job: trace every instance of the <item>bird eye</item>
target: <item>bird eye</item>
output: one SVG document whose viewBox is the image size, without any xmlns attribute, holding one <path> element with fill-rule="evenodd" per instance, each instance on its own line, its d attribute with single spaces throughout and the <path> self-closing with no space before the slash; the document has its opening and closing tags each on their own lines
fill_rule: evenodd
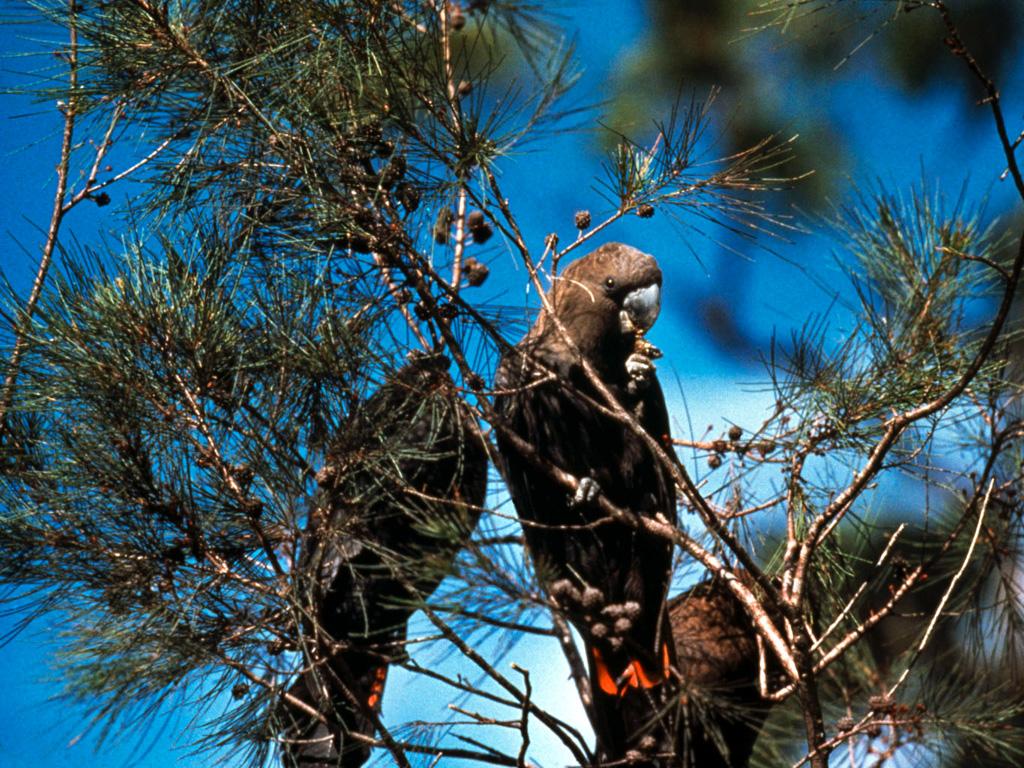
<svg viewBox="0 0 1024 768">
<path fill-rule="evenodd" d="M 609 288 L 614 288 L 615 286 L 615 282 L 614 278 L 610 277 L 608 277 L 605 281 L 605 285 Z"/>
</svg>

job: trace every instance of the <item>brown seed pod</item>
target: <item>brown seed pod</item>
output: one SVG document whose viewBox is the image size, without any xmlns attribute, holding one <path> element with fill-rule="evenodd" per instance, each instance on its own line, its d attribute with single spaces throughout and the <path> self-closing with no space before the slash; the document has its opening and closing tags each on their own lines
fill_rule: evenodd
<svg viewBox="0 0 1024 768">
<path fill-rule="evenodd" d="M 890 699 L 885 695 L 873 695 L 868 700 L 868 706 L 872 711 L 884 713 L 890 711 L 893 705 Z"/>
<path fill-rule="evenodd" d="M 597 610 L 606 601 L 603 592 L 598 588 L 591 586 L 587 586 L 584 590 L 582 596 L 582 601 L 583 607 L 591 611 Z"/>
<path fill-rule="evenodd" d="M 550 590 L 551 596 L 558 602 L 562 604 L 568 603 L 577 604 L 582 600 L 579 592 L 569 579 L 561 579 L 556 581 L 551 585 Z"/>
<path fill-rule="evenodd" d="M 241 485 L 247 485 L 252 482 L 255 474 L 251 467 L 246 464 L 236 464 L 231 469 L 231 473 L 236 481 Z"/>
<path fill-rule="evenodd" d="M 420 201 L 420 192 L 415 186 L 407 182 L 403 182 L 398 184 L 394 191 L 395 198 L 405 209 L 408 213 L 412 213 L 418 208 Z"/>
<path fill-rule="evenodd" d="M 484 213 L 479 210 L 473 210 L 468 215 L 466 220 L 467 226 L 471 231 L 478 229 L 486 224 L 486 219 Z"/>
<path fill-rule="evenodd" d="M 468 285 L 472 287 L 477 287 L 483 284 L 489 276 L 489 267 L 473 257 L 465 260 L 463 267 L 463 274 Z"/>
<path fill-rule="evenodd" d="M 728 431 L 728 436 L 730 440 L 735 441 L 739 440 L 742 436 L 743 432 L 742 428 L 737 425 L 731 425 Z"/>
<path fill-rule="evenodd" d="M 640 205 L 636 210 L 636 214 L 641 218 L 651 218 L 654 214 L 655 210 L 653 206 L 650 204 L 645 203 Z"/>
<path fill-rule="evenodd" d="M 287 644 L 280 640 L 276 640 L 269 643 L 266 647 L 266 649 L 269 655 L 275 657 L 283 653 L 287 648 Z"/>
<path fill-rule="evenodd" d="M 475 244 L 481 244 L 481 245 L 487 242 L 493 235 L 493 229 L 489 223 L 484 222 L 481 226 L 471 230 Z"/>
<path fill-rule="evenodd" d="M 354 232 L 348 234 L 345 238 L 334 241 L 337 246 L 344 249 L 351 249 L 354 253 L 367 254 L 372 251 L 373 242 L 371 237 L 362 233 Z"/>
<path fill-rule="evenodd" d="M 245 515 L 251 519 L 257 520 L 262 516 L 264 508 L 263 502 L 257 499 L 251 498 L 247 498 L 242 501 L 242 508 Z"/>
<path fill-rule="evenodd" d="M 337 467 L 331 464 L 325 464 L 321 469 L 316 472 L 315 479 L 318 485 L 325 488 L 332 487 L 335 483 L 338 472 Z"/>
<path fill-rule="evenodd" d="M 383 140 L 383 125 L 377 120 L 371 120 L 359 126 L 358 133 L 359 137 L 367 144 L 377 144 Z"/>
<path fill-rule="evenodd" d="M 590 212 L 585 210 L 576 212 L 575 217 L 575 224 L 576 228 L 581 230 L 589 228 L 592 221 Z"/>
<path fill-rule="evenodd" d="M 453 3 L 449 3 L 448 8 L 449 19 L 452 30 L 460 31 L 466 24 L 466 17 L 460 5 Z"/>
<path fill-rule="evenodd" d="M 386 166 L 380 171 L 380 183 L 384 188 L 389 189 L 399 182 L 405 175 L 407 168 L 407 161 L 403 155 L 394 155 Z"/>
</svg>

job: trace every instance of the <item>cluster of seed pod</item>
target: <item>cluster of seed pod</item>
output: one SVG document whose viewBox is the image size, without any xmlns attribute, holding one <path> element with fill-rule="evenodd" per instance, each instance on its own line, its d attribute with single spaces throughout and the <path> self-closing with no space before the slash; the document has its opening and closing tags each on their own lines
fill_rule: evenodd
<svg viewBox="0 0 1024 768">
<path fill-rule="evenodd" d="M 479 210 L 473 210 L 466 218 L 465 222 L 467 230 L 473 237 L 473 242 L 477 244 L 485 244 L 493 235 L 493 228 L 483 212 Z M 436 243 L 443 246 L 449 242 L 451 227 L 455 220 L 456 215 L 450 208 L 442 208 L 436 218 L 433 230 L 433 236 Z"/>
<path fill-rule="evenodd" d="M 327 223 L 326 228 L 341 233 L 331 238 L 335 245 L 358 253 L 387 252 L 395 249 L 395 225 L 385 221 L 380 212 L 388 207 L 381 204 L 382 199 L 389 199 L 397 212 L 399 208 L 409 215 L 419 207 L 421 195 L 416 185 L 406 179 L 408 172 L 408 159 L 394 142 L 385 138 L 383 126 L 378 122 L 368 122 L 334 141 L 334 170 L 330 182 L 337 194 L 338 214 L 333 217 L 337 223 Z"/>
<path fill-rule="evenodd" d="M 621 603 L 607 603 L 605 594 L 598 588 L 589 585 L 580 590 L 567 579 L 560 579 L 552 584 L 550 592 L 552 596 L 562 609 L 583 618 L 589 626 L 592 638 L 605 640 L 610 647 L 617 650 L 623 643 L 641 612 L 640 605 L 634 601 L 628 601 Z"/>
</svg>

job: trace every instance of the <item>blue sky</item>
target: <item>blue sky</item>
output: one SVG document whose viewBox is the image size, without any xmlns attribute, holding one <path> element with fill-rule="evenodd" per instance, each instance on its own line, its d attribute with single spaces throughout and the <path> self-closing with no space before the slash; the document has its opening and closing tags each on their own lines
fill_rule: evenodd
<svg viewBox="0 0 1024 768">
<path fill-rule="evenodd" d="M 686 435 L 682 395 L 698 432 L 707 424 L 756 423 L 772 398 L 753 383 L 763 380 L 763 371 L 718 349 L 692 318 L 692 306 L 723 291 L 743 300 L 742 324 L 757 339 L 767 339 L 774 328 L 781 338 L 830 305 L 832 298 L 788 262 L 800 263 L 840 291 L 840 271 L 830 259 L 837 242 L 819 234 L 795 236 L 792 242 L 771 244 L 786 260 L 751 245 L 742 245 L 743 257 L 724 252 L 713 241 L 668 223 L 668 218 L 657 214 L 650 222 L 632 218 L 613 229 L 608 239 L 626 241 L 658 256 L 665 273 L 665 309 L 650 338 L 667 353 L 659 368 L 676 422 L 674 433 Z M 780 83 L 780 91 L 765 97 L 786 99 L 788 87 L 800 88 L 800 102 L 834 118 L 850 146 L 844 173 L 861 184 L 878 178 L 893 188 L 906 188 L 922 179 L 922 168 L 954 198 L 966 178 L 973 197 L 992 196 L 992 211 L 1002 210 L 1011 198 L 1007 186 L 996 178 L 1001 165 L 994 133 L 986 121 L 964 122 L 962 98 L 936 90 L 908 99 L 895 92 L 883 73 L 857 59 L 826 81 Z M 0 649 L 4 693 L 0 700 L 0 765 L 9 768 L 119 766 L 198 766 L 206 763 L 174 748 L 188 743 L 176 733 L 185 718 L 156 727 L 140 742 L 131 739 L 96 751 L 94 733 L 77 738 L 84 730 L 86 711 L 51 699 L 60 690 L 47 659 L 56 628 L 45 618 Z M 0 187 L 6 198 L 0 265 L 6 278 L 25 293 L 35 270 L 52 200 L 60 121 L 52 104 L 36 105 L 8 95 L 0 97 Z M 570 133 L 507 160 L 502 183 L 533 244 L 553 230 L 570 239 L 574 211 L 589 207 L 596 215 L 604 205 L 591 183 L 601 157 L 593 134 Z M 643 34 L 647 22 L 641 4 L 603 0 L 564 7 L 566 26 L 578 35 L 578 50 L 586 72 L 580 88 L 596 100 L 607 96 L 616 68 Z M 95 242 L 95 233 L 117 226 L 112 209 L 83 205 L 64 222 L 64 238 Z M 499 262 L 492 278 L 508 288 L 504 303 L 517 304 L 526 276 Z M 512 657 L 537 669 L 550 663 L 556 678 L 560 661 L 550 658 L 551 650 L 524 643 Z M 34 29 L 0 26 L 4 51 L 33 49 Z M 385 703 L 385 715 L 400 721 L 405 710 L 399 675 L 393 676 Z M 0 87 L 7 87 L 35 65 L 13 57 L 2 64 Z M 1005 83 L 1002 91 L 1012 105 L 1022 83 Z M 835 187 L 839 199 L 850 191 L 851 182 L 840 177 Z M 840 314 L 832 331 L 839 339 L 845 328 Z M 791 133 L 808 130 L 795 115 Z M 638 130 L 648 133 L 649 119 L 638 119 Z M 0 618 L 0 633 L 12 625 L 12 620 Z M 554 702 L 563 694 L 552 688 Z M 125 190 L 111 189 L 115 198 Z"/>
</svg>

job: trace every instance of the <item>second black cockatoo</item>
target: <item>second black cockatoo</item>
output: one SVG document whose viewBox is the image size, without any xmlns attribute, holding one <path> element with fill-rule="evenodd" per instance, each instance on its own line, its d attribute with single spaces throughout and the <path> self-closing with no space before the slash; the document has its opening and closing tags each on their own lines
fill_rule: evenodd
<svg viewBox="0 0 1024 768">
<path fill-rule="evenodd" d="M 311 515 L 298 568 L 298 582 L 304 606 L 304 671 L 288 692 L 320 715 L 285 701 L 282 755 L 285 768 L 351 768 L 364 764 L 371 750 L 364 737 L 372 737 L 389 664 L 402 657 L 407 619 L 449 573 L 453 560 L 474 529 L 486 496 L 487 456 L 484 441 L 469 409 L 460 398 L 447 371 L 450 362 L 442 355 L 419 356 L 396 372 L 348 420 L 327 453 L 327 463 L 317 478 L 322 488 L 321 502 Z"/>
<path fill-rule="evenodd" d="M 676 748 L 679 768 L 746 768 L 762 726 L 772 706 L 770 701 L 762 698 L 759 687 L 760 661 L 756 630 L 745 610 L 719 578 L 696 585 L 668 602 L 677 655 L 676 668 L 680 675 L 682 692 Z M 766 673 L 773 677 L 777 674 L 777 666 L 768 655 Z M 743 570 L 735 574 L 753 587 L 753 581 Z"/>
<path fill-rule="evenodd" d="M 648 434 L 668 446 L 669 422 L 663 395 L 650 361 L 651 346 L 641 338 L 659 314 L 662 274 L 654 258 L 627 245 L 611 243 L 572 263 L 556 280 L 548 296 L 554 319 L 545 310 L 523 340 L 502 357 L 497 373 L 495 402 L 500 420 L 496 433 L 509 491 L 523 525 L 526 542 L 540 579 L 582 636 L 587 647 L 593 701 L 591 716 L 598 742 L 599 757 L 603 762 L 636 761 L 649 765 L 672 764 L 675 695 L 670 669 L 675 656 L 664 603 L 671 576 L 673 548 L 671 541 L 606 517 L 594 501 L 599 494 L 635 515 L 676 521 L 675 488 L 669 473 L 637 433 L 601 410 L 606 403 L 581 364 L 585 359 L 612 395 L 633 415 Z M 575 496 L 543 469 L 546 463 L 584 480 Z M 509 431 L 530 445 L 532 457 L 519 450 Z"/>
</svg>

